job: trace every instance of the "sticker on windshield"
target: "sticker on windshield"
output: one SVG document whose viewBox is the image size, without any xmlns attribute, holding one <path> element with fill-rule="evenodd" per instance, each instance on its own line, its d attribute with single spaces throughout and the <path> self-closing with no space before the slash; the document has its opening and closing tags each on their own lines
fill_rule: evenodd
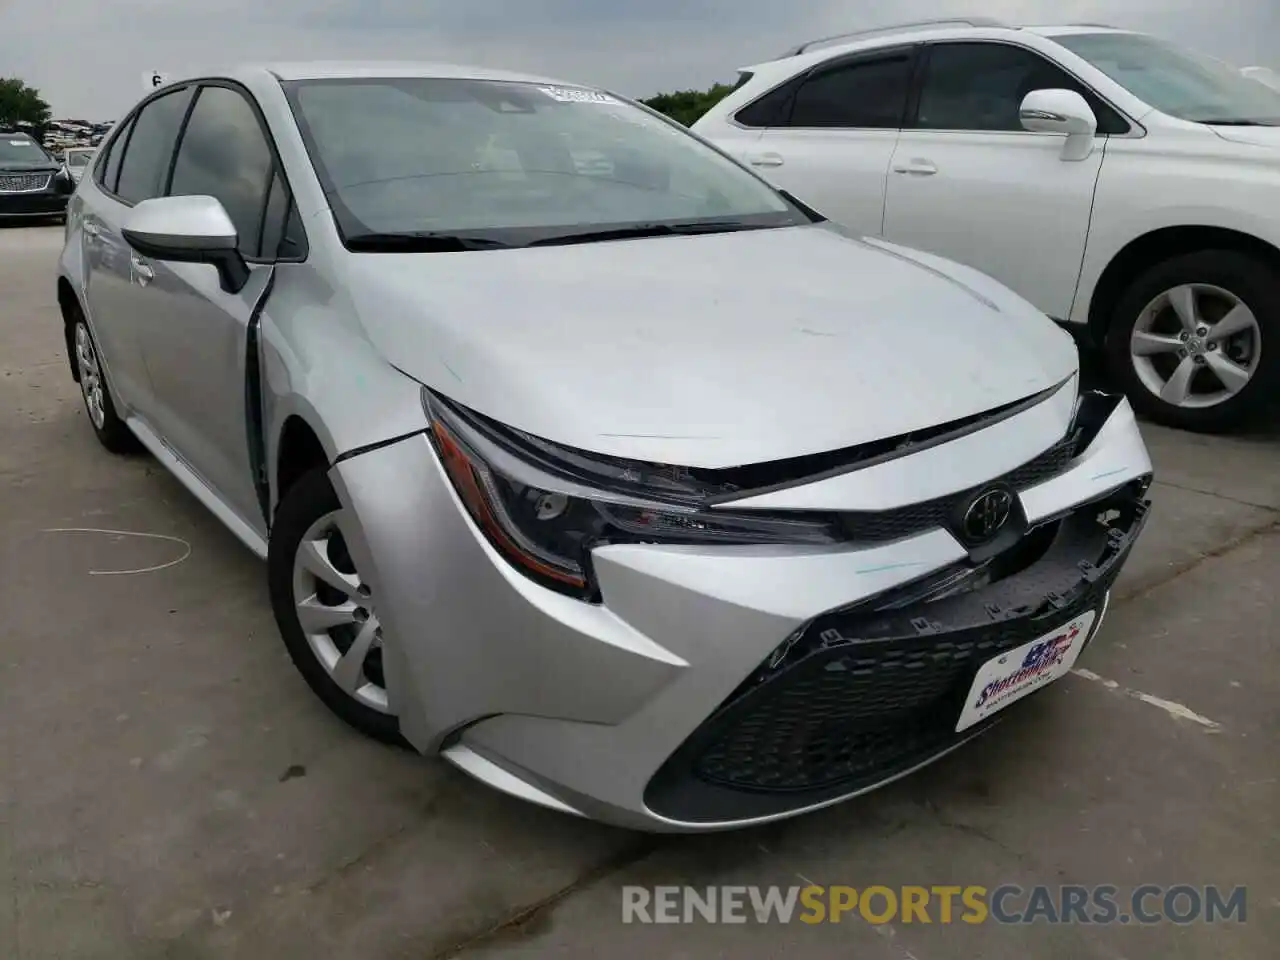
<svg viewBox="0 0 1280 960">
<path fill-rule="evenodd" d="M 618 103 L 617 99 L 609 95 L 599 91 L 577 88 L 553 87 L 540 87 L 542 91 L 557 101 L 566 102 L 612 104 Z"/>
<path fill-rule="evenodd" d="M 27 147 L 31 145 L 31 141 L 23 140 L 10 140 L 9 143 L 10 146 L 19 147 Z"/>
</svg>

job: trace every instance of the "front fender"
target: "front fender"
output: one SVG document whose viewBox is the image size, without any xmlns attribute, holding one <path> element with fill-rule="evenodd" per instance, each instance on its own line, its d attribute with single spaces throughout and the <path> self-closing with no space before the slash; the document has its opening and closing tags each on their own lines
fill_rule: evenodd
<svg viewBox="0 0 1280 960">
<path fill-rule="evenodd" d="M 262 368 L 263 426 L 266 464 L 272 496 L 270 510 L 274 512 L 278 495 L 277 472 L 280 440 L 285 423 L 294 415 L 303 419 L 319 439 L 330 465 L 345 453 L 377 445 L 424 430 L 428 425 L 422 406 L 420 385 L 387 362 L 365 339 L 346 298 L 333 289 L 306 263 L 278 265 L 275 287 L 261 317 L 259 340 Z"/>
</svg>

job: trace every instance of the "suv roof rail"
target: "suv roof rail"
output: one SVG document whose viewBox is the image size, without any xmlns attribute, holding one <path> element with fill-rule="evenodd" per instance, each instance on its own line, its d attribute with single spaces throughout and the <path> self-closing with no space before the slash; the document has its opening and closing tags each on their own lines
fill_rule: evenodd
<svg viewBox="0 0 1280 960">
<path fill-rule="evenodd" d="M 975 27 L 1004 28 L 1011 25 L 997 19 L 986 17 L 954 17 L 908 22 L 888 25 L 824 37 L 804 42 L 786 51 L 781 58 L 797 56 L 816 46 L 843 40 L 916 29 L 950 25 Z"/>
<path fill-rule="evenodd" d="M 1070 26 L 1095 28 L 1100 29 L 1115 30 L 1120 29 L 1111 24 L 1091 22 L 1072 23 Z"/>
</svg>

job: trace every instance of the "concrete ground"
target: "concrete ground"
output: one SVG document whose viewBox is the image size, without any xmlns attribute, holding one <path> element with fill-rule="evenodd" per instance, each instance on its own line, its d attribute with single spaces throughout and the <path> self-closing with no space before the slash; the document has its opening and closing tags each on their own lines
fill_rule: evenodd
<svg viewBox="0 0 1280 960">
<path fill-rule="evenodd" d="M 52 289 L 59 228 L 0 228 L 0 932 L 0 959 L 85 960 L 234 958 L 673 957 L 1042 958 L 1271 958 L 1280 939 L 1280 437 L 1208 438 L 1146 430 L 1158 471 L 1153 519 L 1123 578 L 1103 635 L 1071 675 L 990 734 L 914 778 L 832 810 L 770 828 L 699 838 L 650 839 L 556 815 L 496 795 L 442 764 L 364 741 L 328 714 L 294 672 L 275 633 L 261 566 L 151 459 L 110 457 L 95 443 L 67 367 Z M 1248 886 L 1244 924 L 1061 926 L 869 924 L 852 913 L 841 924 L 623 926 L 622 885 L 806 884 L 832 885 L 1111 884 L 1127 890 L 1142 883 Z"/>
</svg>

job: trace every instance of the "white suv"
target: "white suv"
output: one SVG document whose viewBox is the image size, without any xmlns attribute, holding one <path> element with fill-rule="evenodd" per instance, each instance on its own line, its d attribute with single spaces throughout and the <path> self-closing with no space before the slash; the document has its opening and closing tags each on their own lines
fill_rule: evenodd
<svg viewBox="0 0 1280 960">
<path fill-rule="evenodd" d="M 1162 423 L 1205 431 L 1226 430 L 1269 405 L 1280 385 L 1280 93 L 1229 66 L 1146 35 L 1093 25 L 1018 28 L 982 19 L 905 25 L 804 44 L 778 60 L 743 69 L 737 89 L 693 126 L 695 131 L 759 170 L 780 187 L 851 230 L 972 265 L 1009 286 L 1092 345 L 1105 347 L 1110 367 L 1138 409 Z"/>
</svg>

